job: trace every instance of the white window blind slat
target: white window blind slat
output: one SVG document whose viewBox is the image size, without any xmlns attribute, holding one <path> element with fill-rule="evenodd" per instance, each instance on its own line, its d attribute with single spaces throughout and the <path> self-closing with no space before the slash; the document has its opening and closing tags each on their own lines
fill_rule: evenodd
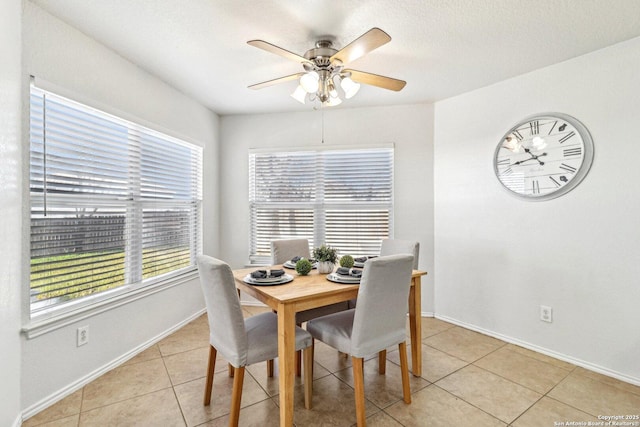
<svg viewBox="0 0 640 427">
<path fill-rule="evenodd" d="M 195 256 L 201 252 L 202 149 L 187 143 L 83 105 L 32 86 L 30 110 L 31 270 L 31 316 L 86 298 L 88 302 L 98 296 L 111 293 L 115 290 L 145 286 L 149 279 L 195 268 Z"/>
<path fill-rule="evenodd" d="M 393 195 L 393 147 L 377 147 L 375 148 L 279 152 L 257 151 L 249 153 L 249 196 L 251 229 L 250 234 L 250 261 L 254 263 L 268 263 L 270 258 L 270 242 L 275 239 L 308 238 L 312 247 L 325 243 L 337 248 L 340 254 L 348 254 L 359 256 L 379 254 L 381 240 L 392 235 Z"/>
</svg>

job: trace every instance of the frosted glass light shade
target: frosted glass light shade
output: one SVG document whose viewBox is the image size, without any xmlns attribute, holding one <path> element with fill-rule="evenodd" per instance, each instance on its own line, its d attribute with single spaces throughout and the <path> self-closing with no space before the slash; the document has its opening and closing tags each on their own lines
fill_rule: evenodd
<svg viewBox="0 0 640 427">
<path fill-rule="evenodd" d="M 350 99 L 352 97 L 358 92 L 360 88 L 360 84 L 355 82 L 349 77 L 346 77 L 341 80 L 341 86 L 345 93 L 345 97 L 346 99 Z"/>
<path fill-rule="evenodd" d="M 342 103 L 342 100 L 338 97 L 329 97 L 329 99 L 324 103 L 328 106 L 336 106 Z"/>
<path fill-rule="evenodd" d="M 290 95 L 293 98 L 297 101 L 303 104 L 305 104 L 307 93 L 301 85 L 298 85 L 294 92 Z"/>
<path fill-rule="evenodd" d="M 318 89 L 318 84 L 319 76 L 317 72 L 312 71 L 303 75 L 300 79 L 300 84 L 304 90 L 308 93 L 316 93 Z"/>
</svg>

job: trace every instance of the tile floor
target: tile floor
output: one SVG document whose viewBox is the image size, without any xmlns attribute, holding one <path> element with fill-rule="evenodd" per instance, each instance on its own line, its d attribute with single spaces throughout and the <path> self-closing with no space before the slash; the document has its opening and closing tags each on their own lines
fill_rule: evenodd
<svg viewBox="0 0 640 427">
<path fill-rule="evenodd" d="M 398 351 L 389 351 L 386 376 L 377 375 L 377 358 L 365 361 L 366 412 L 369 426 L 488 426 L 539 427 L 560 425 L 555 423 L 598 421 L 597 416 L 617 414 L 640 415 L 640 388 L 433 318 L 423 318 L 423 377 L 411 377 L 412 404 L 407 405 L 402 402 Z M 168 337 L 54 405 L 24 422 L 24 426 L 219 426 L 227 426 L 232 384 L 224 359 L 217 360 L 212 403 L 208 408 L 202 405 L 205 372 L 208 354 L 208 324 L 204 314 Z M 294 422 L 298 426 L 352 426 L 355 422 L 350 358 L 340 357 L 335 350 L 316 342 L 314 377 L 313 410 L 304 410 L 301 382 L 297 382 Z M 244 385 L 240 421 L 241 426 L 278 426 L 278 378 L 267 378 L 265 363 L 249 366 Z M 262 308 L 246 306 L 242 308 L 247 316 L 263 311 Z"/>
</svg>

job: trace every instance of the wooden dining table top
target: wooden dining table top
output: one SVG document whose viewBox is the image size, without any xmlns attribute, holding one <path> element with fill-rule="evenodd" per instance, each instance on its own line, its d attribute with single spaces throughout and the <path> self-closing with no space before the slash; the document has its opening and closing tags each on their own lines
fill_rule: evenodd
<svg viewBox="0 0 640 427">
<path fill-rule="evenodd" d="M 346 300 L 357 297 L 359 284 L 345 284 L 333 282 L 327 279 L 327 274 L 320 274 L 315 268 L 307 275 L 299 275 L 295 270 L 284 268 L 280 265 L 269 267 L 256 267 L 233 270 L 234 277 L 238 289 L 262 301 L 270 307 L 276 309 L 279 303 L 295 304 L 298 311 Z M 293 281 L 284 284 L 274 285 L 257 285 L 246 283 L 243 278 L 259 269 L 283 269 L 285 273 L 293 276 Z M 413 270 L 412 278 L 421 276 L 427 273 L 419 270 Z M 412 287 L 415 281 L 411 280 Z M 324 297 L 319 301 L 319 296 Z"/>
</svg>

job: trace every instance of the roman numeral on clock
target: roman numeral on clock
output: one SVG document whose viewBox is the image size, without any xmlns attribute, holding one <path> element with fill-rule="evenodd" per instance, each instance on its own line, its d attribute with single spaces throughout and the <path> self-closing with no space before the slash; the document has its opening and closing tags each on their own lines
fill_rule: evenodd
<svg viewBox="0 0 640 427">
<path fill-rule="evenodd" d="M 549 177 L 549 178 L 553 183 L 556 187 L 560 187 L 561 185 L 554 177 L 550 176 Z"/>
<path fill-rule="evenodd" d="M 576 132 L 572 131 L 571 132 L 564 136 L 558 141 L 561 143 L 563 143 L 575 135 L 575 133 Z"/>
<path fill-rule="evenodd" d="M 564 170 L 570 173 L 575 173 L 577 169 L 571 166 L 567 165 L 563 163 L 561 163 L 559 167 L 559 168 Z"/>
<path fill-rule="evenodd" d="M 576 156 L 580 156 L 582 153 L 582 148 L 580 147 L 576 147 L 578 148 L 574 148 L 564 149 L 563 151 L 564 157 Z"/>
<path fill-rule="evenodd" d="M 508 176 L 512 174 L 513 172 L 512 168 L 510 167 L 506 168 L 508 169 L 503 170 L 500 174 L 504 176 Z"/>
<path fill-rule="evenodd" d="M 498 159 L 496 162 L 497 165 L 500 166 L 509 165 L 510 161 L 510 159 L 508 158 L 504 158 L 502 159 Z"/>
<path fill-rule="evenodd" d="M 534 121 L 529 123 L 530 129 L 530 134 L 533 135 L 538 135 L 539 133 L 539 121 Z"/>
<path fill-rule="evenodd" d="M 532 183 L 532 193 L 535 194 L 539 194 L 540 192 L 539 184 L 538 180 L 533 180 Z"/>
<path fill-rule="evenodd" d="M 515 130 L 511 133 L 520 141 L 524 140 L 523 139 L 523 136 L 517 131 L 519 130 Z"/>
</svg>

